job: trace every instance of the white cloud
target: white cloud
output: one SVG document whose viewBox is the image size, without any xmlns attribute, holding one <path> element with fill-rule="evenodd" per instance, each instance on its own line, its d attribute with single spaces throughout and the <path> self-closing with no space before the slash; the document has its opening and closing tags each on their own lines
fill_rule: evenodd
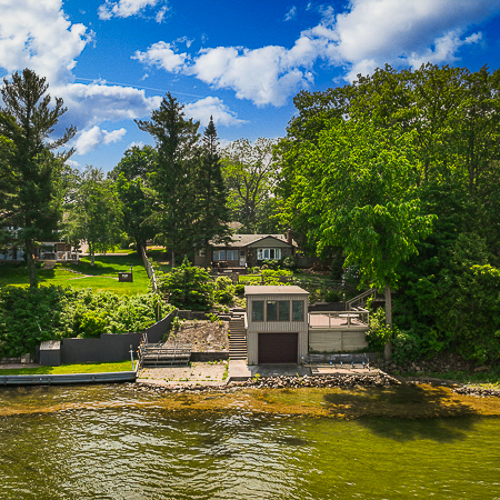
<svg viewBox="0 0 500 500">
<path fill-rule="evenodd" d="M 110 0 L 106 0 L 105 3 L 100 5 L 98 9 L 98 15 L 101 20 L 110 20 L 112 17 L 125 18 L 142 14 L 142 12 L 148 8 L 153 8 L 157 6 L 157 4 L 163 4 L 155 16 L 155 20 L 160 23 L 161 23 L 168 9 L 167 3 L 159 0 L 120 0 L 116 1 Z"/>
<path fill-rule="evenodd" d="M 76 150 L 76 154 L 80 156 L 88 153 L 96 149 L 103 144 L 106 145 L 120 141 L 127 132 L 125 128 L 117 129 L 109 132 L 100 128 L 96 125 L 90 129 L 80 132 L 74 142 L 73 146 Z"/>
<path fill-rule="evenodd" d="M 62 117 L 62 125 L 68 127 L 71 123 L 81 129 L 87 129 L 104 121 L 111 121 L 130 120 L 150 115 L 151 111 L 158 108 L 161 102 L 161 96 L 146 97 L 144 90 L 114 85 L 92 84 L 80 84 L 76 83 L 53 89 L 52 94 L 63 97 L 68 110 Z"/>
<path fill-rule="evenodd" d="M 235 113 L 231 112 L 221 99 L 210 96 L 193 103 L 186 104 L 184 108 L 186 115 L 200 122 L 203 126 L 207 126 L 212 115 L 216 126 L 226 126 L 226 127 L 238 125 L 245 123 L 245 121 L 237 118 Z"/>
<path fill-rule="evenodd" d="M 76 59 L 80 54 L 92 37 L 92 33 L 82 24 L 71 24 L 62 10 L 62 0 L 50 0 L 46 1 L 32 0 L 3 0 L 0 21 L 0 66 L 6 69 L 9 73 L 29 67 L 41 76 L 45 76 L 51 84 L 64 81 L 68 78 L 76 64 Z"/>
<path fill-rule="evenodd" d="M 480 34 L 462 38 L 467 27 L 485 20 L 493 14 L 500 11 L 499 1 L 483 0 L 395 0 L 352 0 L 349 10 L 337 14 L 330 8 L 323 11 L 324 21 L 314 28 L 303 33 L 302 36 L 310 38 L 320 50 L 319 55 L 334 65 L 345 67 L 348 72 L 347 79 L 352 81 L 360 71 L 365 74 L 388 63 L 401 66 L 406 65 L 416 66 L 424 62 L 440 64 L 456 61 L 460 46 L 480 41 Z"/>
<path fill-rule="evenodd" d="M 145 52 L 136 51 L 135 54 L 130 58 L 135 59 L 144 64 L 161 68 L 169 72 L 179 72 L 188 59 L 188 55 L 185 53 L 180 54 L 175 52 L 175 45 L 161 41 L 150 46 L 148 50 Z"/>
<path fill-rule="evenodd" d="M 285 14 L 285 18 L 284 19 L 285 21 L 289 21 L 296 18 L 297 14 L 297 8 L 296 6 L 292 6 L 289 11 Z"/>
</svg>

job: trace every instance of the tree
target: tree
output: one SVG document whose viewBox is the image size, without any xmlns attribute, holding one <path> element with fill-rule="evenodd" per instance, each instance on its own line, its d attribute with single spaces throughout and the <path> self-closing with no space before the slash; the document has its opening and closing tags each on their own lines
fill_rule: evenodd
<svg viewBox="0 0 500 500">
<path fill-rule="evenodd" d="M 152 112 L 150 121 L 135 120 L 141 130 L 149 133 L 155 138 L 158 155 L 157 170 L 151 174 L 150 179 L 158 204 L 158 209 L 153 218 L 159 232 L 156 238 L 166 245 L 172 255 L 171 264 L 175 266 L 175 253 L 188 253 L 192 251 L 194 234 L 193 223 L 196 217 L 192 210 L 197 206 L 193 201 L 197 198 L 194 187 L 195 181 L 195 167 L 198 156 L 198 147 L 199 137 L 198 133 L 199 123 L 184 118 L 183 107 L 168 93 L 163 99 L 160 108 Z"/>
<path fill-rule="evenodd" d="M 123 213 L 122 222 L 122 229 L 136 244 L 137 252 L 146 247 L 146 240 L 154 238 L 154 226 L 152 221 L 154 201 L 149 188 L 149 176 L 156 171 L 158 155 L 155 149 L 150 146 L 145 146 L 141 148 L 134 146 L 126 151 L 124 156 L 117 166 L 110 173 L 108 177 L 114 181 L 114 185 L 120 199 Z"/>
<path fill-rule="evenodd" d="M 345 266 L 356 265 L 360 268 L 363 283 L 386 290 L 386 322 L 392 325 L 391 302 L 391 289 L 397 286 L 398 278 L 397 267 L 417 251 L 416 243 L 430 233 L 433 216 L 421 214 L 418 194 L 415 190 L 415 161 L 411 135 L 402 133 L 398 127 L 391 130 L 380 130 L 370 124 L 339 121 L 331 121 L 331 128 L 320 133 L 317 144 L 310 144 L 304 147 L 297 188 L 291 204 L 298 205 L 309 225 L 308 239 L 315 242 L 318 254 L 326 245 L 342 247 L 346 258 Z"/>
<path fill-rule="evenodd" d="M 210 240 L 221 242 L 229 238 L 230 230 L 229 226 L 230 218 L 227 203 L 227 192 L 221 169 L 221 161 L 216 128 L 211 117 L 202 139 L 201 155 L 196 175 L 197 179 L 196 186 L 197 205 L 196 238 L 204 249 L 208 249 Z"/>
<path fill-rule="evenodd" d="M 223 171 L 229 190 L 229 202 L 235 216 L 243 225 L 243 232 L 252 233 L 256 231 L 259 222 L 258 218 L 259 210 L 268 202 L 272 195 L 272 189 L 276 181 L 276 163 L 273 158 L 273 148 L 275 141 L 263 138 L 259 138 L 254 144 L 244 138 L 233 142 L 222 151 L 223 163 Z"/>
<path fill-rule="evenodd" d="M 55 105 L 51 107 L 51 97 L 47 93 L 48 85 L 45 78 L 41 78 L 27 68 L 21 73 L 13 73 L 11 81 L 4 79 L 4 84 L 1 90 L 3 105 L 0 109 L 0 136 L 9 142 L 8 168 L 12 181 L 8 185 L 9 206 L 4 219 L 12 228 L 19 229 L 18 237 L 24 243 L 30 278 L 30 287 L 35 289 L 38 285 L 34 258 L 37 241 L 50 236 L 60 220 L 62 203 L 62 194 L 61 173 L 64 163 L 71 155 L 72 149 L 64 153 L 53 154 L 52 151 L 64 146 L 76 133 L 76 129 L 70 126 L 59 139 L 51 141 L 49 139 L 57 123 L 66 110 L 63 106 L 63 99 L 55 98 Z"/>
<path fill-rule="evenodd" d="M 69 209 L 65 232 L 67 238 L 74 243 L 84 240 L 88 243 L 91 260 L 93 266 L 96 252 L 106 252 L 109 246 L 119 242 L 121 234 L 119 228 L 122 214 L 120 201 L 109 180 L 105 180 L 103 172 L 99 169 L 89 166 L 77 180 L 77 190 L 74 202 L 67 208 Z"/>
</svg>

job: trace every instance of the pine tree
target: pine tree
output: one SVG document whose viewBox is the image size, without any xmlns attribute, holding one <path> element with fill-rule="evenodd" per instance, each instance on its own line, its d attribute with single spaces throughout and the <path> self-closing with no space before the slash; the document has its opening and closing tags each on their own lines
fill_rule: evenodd
<svg viewBox="0 0 500 500">
<path fill-rule="evenodd" d="M 31 288 L 37 288 L 37 280 L 34 256 L 38 241 L 51 236 L 52 230 L 56 229 L 61 215 L 62 199 L 62 190 L 61 173 L 64 167 L 64 162 L 71 154 L 73 150 L 57 155 L 51 152 L 63 146 L 77 133 L 74 127 L 67 129 L 62 137 L 53 141 L 48 140 L 65 109 L 61 98 L 55 98 L 55 105 L 51 107 L 51 97 L 47 93 L 48 85 L 45 78 L 41 78 L 27 68 L 21 73 L 13 73 L 11 82 L 5 79 L 1 92 L 3 106 L 0 110 L 0 135 L 8 141 L 10 152 L 8 161 L 14 181 L 7 212 L 8 225 L 20 229 L 17 236 L 24 244 L 27 257 Z"/>
<path fill-rule="evenodd" d="M 229 238 L 230 230 L 229 226 L 230 216 L 227 204 L 227 191 L 222 174 L 222 165 L 216 128 L 211 117 L 209 124 L 205 130 L 202 140 L 202 149 L 197 178 L 198 219 L 196 227 L 197 243 L 207 251 L 211 240 L 219 242 Z"/>
<path fill-rule="evenodd" d="M 195 185 L 195 167 L 198 156 L 199 142 L 198 128 L 200 122 L 195 122 L 191 119 L 186 120 L 183 111 L 183 106 L 167 92 L 158 110 L 153 111 L 150 121 L 136 120 L 138 127 L 142 130 L 151 134 L 155 139 L 158 152 L 158 160 L 157 171 L 151 174 L 151 186 L 154 190 L 157 198 L 159 209 L 154 218 L 159 231 L 157 237 L 167 248 L 172 254 L 171 264 L 175 267 L 175 257 L 176 253 L 186 254 L 192 251 L 193 243 L 196 200 Z"/>
</svg>

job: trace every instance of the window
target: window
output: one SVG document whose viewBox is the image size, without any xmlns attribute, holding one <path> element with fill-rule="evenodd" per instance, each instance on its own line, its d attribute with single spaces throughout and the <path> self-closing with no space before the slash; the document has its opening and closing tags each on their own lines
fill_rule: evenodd
<svg viewBox="0 0 500 500">
<path fill-rule="evenodd" d="M 257 260 L 280 260 L 281 258 L 281 248 L 261 248 L 257 250 Z"/>
<path fill-rule="evenodd" d="M 278 314 L 279 312 L 279 321 L 284 321 L 289 322 L 290 320 L 290 302 L 288 301 L 279 301 Z"/>
<path fill-rule="evenodd" d="M 214 261 L 225 260 L 225 254 L 226 254 L 225 250 L 214 250 L 213 255 L 213 259 Z"/>
<path fill-rule="evenodd" d="M 267 321 L 290 321 L 290 305 L 289 301 L 267 301 Z"/>
<path fill-rule="evenodd" d="M 252 304 L 252 321 L 264 321 L 264 302 L 262 301 L 253 301 Z"/>
<path fill-rule="evenodd" d="M 304 321 L 304 302 L 302 301 L 292 301 L 292 321 Z"/>
<path fill-rule="evenodd" d="M 238 260 L 238 250 L 227 250 L 227 259 L 228 261 L 233 260 Z"/>
</svg>

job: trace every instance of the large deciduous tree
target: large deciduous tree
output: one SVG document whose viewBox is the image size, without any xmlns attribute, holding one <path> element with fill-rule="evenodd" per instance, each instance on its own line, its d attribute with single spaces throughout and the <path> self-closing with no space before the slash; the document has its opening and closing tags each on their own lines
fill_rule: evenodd
<svg viewBox="0 0 500 500">
<path fill-rule="evenodd" d="M 158 209 L 154 217 L 159 233 L 156 238 L 165 245 L 172 255 L 171 263 L 174 267 L 176 253 L 185 254 L 192 252 L 194 240 L 194 223 L 196 215 L 193 211 L 196 207 L 196 194 L 194 189 L 196 178 L 195 172 L 197 162 L 199 158 L 198 150 L 199 136 L 198 131 L 199 123 L 185 117 L 182 105 L 168 93 L 163 99 L 159 109 L 152 112 L 151 121 L 136 120 L 138 127 L 154 137 L 158 154 L 157 170 L 150 175 L 151 188 L 155 191 L 155 195 L 158 202 Z"/>
<path fill-rule="evenodd" d="M 122 228 L 129 238 L 135 242 L 138 253 L 143 247 L 145 250 L 147 240 L 152 239 L 155 233 L 152 218 L 154 201 L 149 189 L 149 177 L 151 173 L 156 171 L 158 155 L 156 150 L 150 146 L 145 146 L 141 148 L 134 146 L 125 152 L 124 156 L 117 166 L 113 169 L 109 176 L 113 181 L 120 199 L 123 213 L 122 222 Z"/>
<path fill-rule="evenodd" d="M 55 126 L 65 110 L 62 99 L 56 98 L 53 106 L 47 93 L 48 85 L 45 78 L 40 77 L 30 70 L 26 69 L 20 74 L 15 72 L 10 80 L 4 79 L 4 84 L 1 90 L 3 104 L 0 110 L 0 134 L 3 138 L 3 145 L 8 148 L 7 169 L 10 180 L 2 187 L 8 192 L 7 205 L 3 209 L 4 222 L 18 230 L 18 238 L 23 242 L 27 258 L 31 288 L 36 288 L 38 284 L 34 258 L 37 244 L 41 239 L 51 237 L 52 230 L 56 229 L 61 216 L 62 198 L 61 174 L 65 161 L 71 154 L 72 150 L 54 155 L 53 151 L 65 145 L 76 134 L 76 129 L 71 127 L 58 139 L 50 140 Z"/>
<path fill-rule="evenodd" d="M 275 141 L 259 137 L 253 144 L 244 138 L 233 142 L 223 150 L 222 154 L 224 166 L 223 170 L 229 191 L 229 202 L 235 219 L 242 223 L 242 232 L 252 233 L 259 229 L 259 211 L 266 208 L 272 195 L 272 189 L 276 181 L 276 172 L 277 164 L 273 157 L 273 148 Z M 269 212 L 264 211 L 264 216 L 269 216 Z"/>
</svg>

